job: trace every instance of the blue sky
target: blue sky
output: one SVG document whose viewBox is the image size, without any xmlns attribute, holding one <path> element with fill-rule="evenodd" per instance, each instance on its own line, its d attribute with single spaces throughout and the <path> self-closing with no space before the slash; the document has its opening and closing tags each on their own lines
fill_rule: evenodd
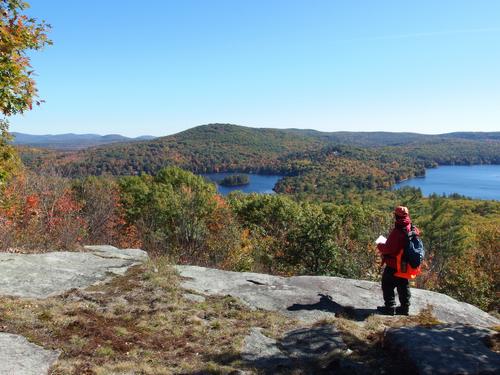
<svg viewBox="0 0 500 375">
<path fill-rule="evenodd" d="M 130 136 L 145 134 L 162 136 L 206 123 L 221 122 L 257 127 L 310 128 L 326 131 L 412 131 L 422 133 L 439 133 L 455 131 L 500 131 L 500 0 L 387 1 L 357 0 L 152 0 L 145 2 L 122 0 L 95 1 L 31 0 L 31 14 L 52 24 L 54 45 L 32 55 L 41 96 L 47 103 L 11 121 L 11 130 L 35 134 L 60 133 L 118 133 Z"/>
</svg>

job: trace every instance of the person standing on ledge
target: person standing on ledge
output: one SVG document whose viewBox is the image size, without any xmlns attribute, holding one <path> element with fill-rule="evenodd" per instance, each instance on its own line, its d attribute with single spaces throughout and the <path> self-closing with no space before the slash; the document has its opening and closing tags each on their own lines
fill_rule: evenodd
<svg viewBox="0 0 500 375">
<path fill-rule="evenodd" d="M 388 237 L 385 243 L 378 243 L 377 247 L 383 257 L 382 264 L 386 264 L 382 277 L 382 287 L 384 302 L 384 306 L 378 306 L 377 309 L 380 313 L 387 315 L 408 315 L 409 311 L 411 292 L 410 294 L 409 278 L 401 273 L 401 258 L 404 248 L 408 241 L 408 234 L 412 229 L 418 237 L 419 233 L 417 227 L 412 227 L 408 208 L 403 206 L 397 206 L 394 211 L 395 221 L 395 225 Z M 394 288 L 397 289 L 400 305 L 396 307 Z M 399 277 L 395 275 L 402 275 L 406 277 Z"/>
</svg>

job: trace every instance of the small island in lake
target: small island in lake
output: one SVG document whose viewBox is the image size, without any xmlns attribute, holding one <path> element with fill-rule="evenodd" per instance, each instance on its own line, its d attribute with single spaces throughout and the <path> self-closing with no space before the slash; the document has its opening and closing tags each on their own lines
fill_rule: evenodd
<svg viewBox="0 0 500 375">
<path fill-rule="evenodd" d="M 240 174 L 235 174 L 237 175 L 232 175 L 224 177 L 219 183 L 219 185 L 227 187 L 231 187 L 248 185 L 250 183 L 250 179 L 248 175 Z"/>
</svg>

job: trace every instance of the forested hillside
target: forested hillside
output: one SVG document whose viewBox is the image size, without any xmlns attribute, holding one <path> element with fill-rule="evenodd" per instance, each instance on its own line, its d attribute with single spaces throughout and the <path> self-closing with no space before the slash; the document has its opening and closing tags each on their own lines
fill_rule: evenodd
<svg viewBox="0 0 500 375">
<path fill-rule="evenodd" d="M 346 131 L 332 132 L 323 132 L 315 130 L 305 129 L 286 129 L 287 132 L 298 135 L 307 135 L 326 140 L 329 142 L 352 145 L 373 147 L 382 146 L 395 146 L 422 143 L 441 142 L 445 140 L 467 140 L 496 141 L 500 140 L 500 132 L 460 132 L 432 135 L 404 132 L 350 132 Z"/>
<path fill-rule="evenodd" d="M 55 155 L 49 164 L 54 165 L 54 161 L 61 173 L 68 176 L 78 176 L 107 174 L 118 175 L 134 175 L 142 172 L 154 173 L 166 165 L 175 165 L 198 173 L 224 171 L 260 172 L 265 173 L 280 170 L 281 166 L 278 162 L 279 157 L 290 152 L 298 152 L 324 146 L 325 142 L 310 136 L 296 136 L 276 129 L 254 129 L 231 125 L 215 124 L 195 128 L 170 136 L 144 142 L 118 144 L 95 148 L 65 155 Z M 25 152 L 23 161 L 32 157 Z"/>
<path fill-rule="evenodd" d="M 425 174 L 425 168 L 443 165 L 500 164 L 500 142 L 486 142 L 458 140 L 451 140 L 401 146 L 392 146 L 364 148 L 351 146 L 328 146 L 316 151 L 290 154 L 281 160 L 286 167 L 287 176 L 278 182 L 275 188 L 276 192 L 298 194 L 309 197 L 313 195 L 322 198 L 338 197 L 340 193 L 352 190 L 363 191 L 373 189 L 386 189 L 403 180 Z"/>
<path fill-rule="evenodd" d="M 479 164 L 500 163 L 500 143 L 497 133 L 457 133 L 445 135 L 423 135 L 411 133 L 351 133 L 347 132 L 327 133 L 310 130 L 286 129 L 258 129 L 226 124 L 211 124 L 198 127 L 170 136 L 148 141 L 108 145 L 70 153 L 50 153 L 24 148 L 21 152 L 24 164 L 35 170 L 47 168 L 69 177 L 110 174 L 115 175 L 137 175 L 143 173 L 155 174 L 165 166 L 174 165 L 196 173 L 223 172 L 275 173 L 289 176 L 276 187 L 281 192 L 314 192 L 322 194 L 326 191 L 342 189 L 388 188 L 398 181 L 425 173 L 424 167 L 431 167 L 440 164 Z M 319 175 L 322 181 L 318 182 Z"/>
</svg>

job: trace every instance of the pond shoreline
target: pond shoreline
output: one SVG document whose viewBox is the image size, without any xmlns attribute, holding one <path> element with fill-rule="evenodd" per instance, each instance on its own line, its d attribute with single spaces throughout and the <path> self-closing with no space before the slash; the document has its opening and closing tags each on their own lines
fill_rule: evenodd
<svg viewBox="0 0 500 375">
<path fill-rule="evenodd" d="M 234 191 L 241 191 L 247 193 L 275 194 L 274 190 L 273 190 L 276 184 L 285 175 L 272 175 L 256 173 L 245 173 L 249 177 L 249 183 L 245 185 L 231 186 L 224 186 L 219 184 L 219 181 L 228 176 L 244 173 L 245 172 L 221 172 L 217 173 L 205 173 L 200 175 L 215 184 L 219 193 L 223 195 L 226 195 Z"/>
<path fill-rule="evenodd" d="M 500 165 L 496 164 L 481 164 L 479 165 L 442 165 L 432 168 L 426 168 L 426 174 L 422 176 L 418 176 L 398 182 L 394 185 L 393 189 L 397 189 L 408 186 L 420 188 L 424 196 L 428 196 L 432 194 L 445 195 L 459 194 L 473 199 L 490 200 L 500 200 Z"/>
</svg>

